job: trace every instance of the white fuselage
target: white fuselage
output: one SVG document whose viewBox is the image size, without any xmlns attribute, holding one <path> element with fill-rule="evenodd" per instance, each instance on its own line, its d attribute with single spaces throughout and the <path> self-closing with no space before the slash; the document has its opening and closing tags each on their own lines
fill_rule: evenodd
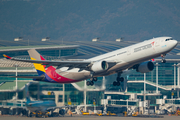
<svg viewBox="0 0 180 120">
<path fill-rule="evenodd" d="M 85 60 L 88 61 L 92 61 L 92 63 L 100 61 L 115 62 L 116 64 L 112 66 L 110 66 L 107 70 L 100 73 L 95 73 L 95 76 L 109 75 L 114 73 L 119 72 L 131 67 L 136 64 L 161 56 L 163 54 L 165 54 L 172 50 L 177 45 L 177 41 L 172 39 L 171 37 L 157 37 L 159 38 L 155 38 L 138 43 L 124 48 L 120 49 L 95 57 Z M 87 79 L 91 77 L 90 74 L 92 74 L 88 71 L 84 70 L 80 72 L 78 72 L 79 70 L 79 68 L 75 68 L 68 71 L 60 73 L 60 75 L 61 75 L 68 78 L 76 80 L 82 80 Z"/>
</svg>

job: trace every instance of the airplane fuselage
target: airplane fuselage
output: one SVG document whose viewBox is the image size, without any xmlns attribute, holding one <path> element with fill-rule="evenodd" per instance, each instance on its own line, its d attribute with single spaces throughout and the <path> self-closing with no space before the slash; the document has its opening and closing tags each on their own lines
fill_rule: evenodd
<svg viewBox="0 0 180 120">
<path fill-rule="evenodd" d="M 164 55 L 173 49 L 177 45 L 177 41 L 172 39 L 171 37 L 157 37 L 159 38 L 155 38 L 148 40 L 120 49 L 111 52 L 95 57 L 85 60 L 86 61 L 92 61 L 92 63 L 94 63 L 100 61 L 113 62 L 117 63 L 113 65 L 108 64 L 108 69 L 104 71 L 98 72 L 93 73 L 93 77 L 104 76 L 110 75 L 124 70 L 132 67 L 132 66 L 151 59 L 154 58 L 161 56 L 162 54 Z M 53 67 L 50 67 L 46 69 L 46 77 L 44 81 L 50 82 L 69 83 L 76 82 L 91 78 L 92 76 L 92 72 L 87 70 L 85 70 L 79 71 L 79 68 L 75 68 L 68 70 L 68 67 L 63 67 L 59 69 L 57 69 Z"/>
<path fill-rule="evenodd" d="M 29 112 L 39 112 L 40 111 L 44 113 L 48 110 L 46 109 L 50 107 L 55 107 L 56 105 L 54 101 L 30 101 L 32 102 L 28 102 L 27 101 L 26 106 L 28 109 L 29 110 L 31 111 Z"/>
</svg>

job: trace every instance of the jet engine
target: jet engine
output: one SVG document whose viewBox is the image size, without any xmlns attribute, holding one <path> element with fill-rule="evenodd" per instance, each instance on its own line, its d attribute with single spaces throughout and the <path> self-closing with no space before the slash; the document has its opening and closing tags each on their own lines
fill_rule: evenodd
<svg viewBox="0 0 180 120">
<path fill-rule="evenodd" d="M 92 67 L 91 65 L 91 70 L 96 73 L 97 72 L 102 72 L 108 69 L 108 63 L 105 61 L 101 61 L 93 63 Z"/>
<path fill-rule="evenodd" d="M 154 64 L 150 61 L 146 61 L 148 62 L 144 62 L 138 65 L 136 69 L 137 72 L 146 73 L 152 71 L 154 68 Z"/>
<path fill-rule="evenodd" d="M 59 110 L 59 114 L 63 116 L 64 114 L 65 116 L 65 111 L 66 110 L 63 109 Z"/>
</svg>

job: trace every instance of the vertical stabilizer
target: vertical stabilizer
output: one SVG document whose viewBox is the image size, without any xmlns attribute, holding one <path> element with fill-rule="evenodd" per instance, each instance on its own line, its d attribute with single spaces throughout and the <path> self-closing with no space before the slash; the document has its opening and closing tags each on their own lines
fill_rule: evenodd
<svg viewBox="0 0 180 120">
<path fill-rule="evenodd" d="M 27 104 L 29 102 L 31 102 L 29 94 L 28 86 L 29 85 L 25 84 L 25 92 L 26 100 Z"/>
<path fill-rule="evenodd" d="M 29 50 L 28 51 L 29 55 L 32 61 L 33 60 L 45 60 L 35 49 L 31 49 Z M 37 63 L 33 63 L 35 68 L 37 71 L 39 76 L 40 76 L 45 73 L 45 65 L 44 65 Z"/>
</svg>

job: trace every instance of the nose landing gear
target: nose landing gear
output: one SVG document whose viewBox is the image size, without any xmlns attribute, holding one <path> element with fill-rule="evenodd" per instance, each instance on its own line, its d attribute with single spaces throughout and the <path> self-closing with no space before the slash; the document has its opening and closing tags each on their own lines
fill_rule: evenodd
<svg viewBox="0 0 180 120">
<path fill-rule="evenodd" d="M 162 63 L 166 63 L 166 62 L 165 58 L 166 54 L 161 54 L 162 60 L 161 61 Z"/>
</svg>

